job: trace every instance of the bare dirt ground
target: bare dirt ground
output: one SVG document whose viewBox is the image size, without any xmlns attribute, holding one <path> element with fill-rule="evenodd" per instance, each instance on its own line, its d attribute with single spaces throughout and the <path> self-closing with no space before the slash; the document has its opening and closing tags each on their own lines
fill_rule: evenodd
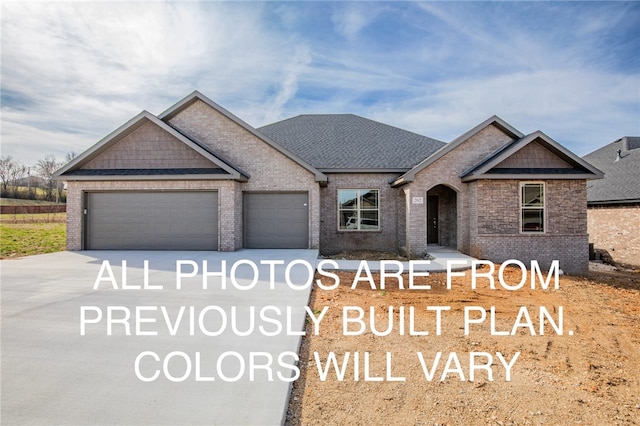
<svg viewBox="0 0 640 426">
<path fill-rule="evenodd" d="M 478 289 L 472 291 L 470 275 L 453 278 L 451 291 L 446 289 L 446 273 L 416 279 L 417 283 L 431 285 L 431 290 L 399 290 L 396 280 L 390 280 L 386 290 L 371 290 L 367 282 L 360 283 L 356 289 L 350 289 L 355 273 L 340 272 L 340 287 L 332 291 L 314 288 L 310 304 L 316 314 L 329 307 L 320 323 L 319 334 L 313 336 L 313 321 L 307 321 L 307 337 L 303 340 L 300 359 L 301 377 L 294 383 L 287 419 L 288 425 L 361 425 L 368 424 L 413 425 L 568 425 L 572 424 L 609 425 L 640 424 L 640 271 L 619 271 L 605 265 L 595 265 L 589 277 L 560 276 L 559 289 L 524 288 L 514 291 L 504 290 L 496 280 L 497 290 L 489 289 L 487 279 L 478 281 Z M 359 306 L 365 311 L 366 331 L 360 335 L 346 337 L 343 332 L 344 306 Z M 345 364 L 343 380 L 338 380 L 333 366 L 323 382 L 315 353 L 323 371 L 330 353 L 334 352 L 340 368 L 347 353 L 350 361 Z M 464 309 L 473 306 L 486 308 L 486 322 L 471 325 L 465 336 Z M 544 307 L 558 326 L 562 306 L 562 335 L 546 320 L 544 334 L 540 334 L 540 307 Z M 393 329 L 387 336 L 374 335 L 369 324 L 369 311 L 374 308 L 374 325 L 378 331 L 386 331 L 391 309 Z M 507 268 L 504 280 L 512 285 L 520 281 L 521 269 Z M 450 310 L 441 312 L 441 334 L 437 335 L 436 312 L 427 310 L 428 306 L 449 306 Z M 410 335 L 409 307 L 414 307 L 413 331 L 429 331 L 427 336 Z M 507 382 L 507 370 L 497 353 L 502 355 L 506 363 L 513 361 Z M 470 357 L 474 352 L 474 379 L 470 380 Z M 491 325 L 490 307 L 495 306 L 495 326 Z M 399 306 L 405 308 L 405 322 L 400 319 Z M 479 311 L 471 310 L 469 319 L 479 318 Z M 355 332 L 359 327 L 351 322 L 346 330 Z M 511 335 L 492 335 L 492 328 L 497 332 L 515 333 Z M 381 279 L 374 274 L 374 281 L 378 287 Z M 424 369 L 433 374 L 429 381 Z M 401 322 L 405 327 L 403 336 L 400 329 Z M 433 364 L 440 351 L 440 361 Z M 358 366 L 353 364 L 357 352 Z M 324 278 L 327 285 L 334 281 Z"/>
</svg>

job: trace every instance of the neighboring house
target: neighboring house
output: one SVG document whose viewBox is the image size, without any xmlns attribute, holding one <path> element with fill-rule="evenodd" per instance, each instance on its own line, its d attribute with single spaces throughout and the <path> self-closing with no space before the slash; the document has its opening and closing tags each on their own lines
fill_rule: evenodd
<svg viewBox="0 0 640 426">
<path fill-rule="evenodd" d="M 590 182 L 587 187 L 588 213 L 588 228 L 590 240 L 596 250 L 616 263 L 638 267 L 640 266 L 640 137 L 624 137 L 582 157 L 605 173 L 604 179 Z"/>
<path fill-rule="evenodd" d="M 601 172 L 541 132 L 525 135 L 494 115 L 448 144 L 354 115 L 303 115 L 256 129 L 196 91 L 156 117 L 146 111 L 139 114 L 56 172 L 59 179 L 68 181 L 68 249 L 168 249 L 233 251 L 242 248 L 318 248 L 323 255 L 359 248 L 406 252 L 413 256 L 425 256 L 431 244 L 450 246 L 476 257 L 498 262 L 514 258 L 528 262 L 534 258 L 547 267 L 557 258 L 563 271 L 579 273 L 588 269 L 586 181 L 602 177 Z"/>
</svg>

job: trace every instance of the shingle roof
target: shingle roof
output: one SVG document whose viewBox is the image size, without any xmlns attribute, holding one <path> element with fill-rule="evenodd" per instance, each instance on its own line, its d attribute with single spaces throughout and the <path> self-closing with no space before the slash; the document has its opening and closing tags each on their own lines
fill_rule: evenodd
<svg viewBox="0 0 640 426">
<path fill-rule="evenodd" d="M 315 167 L 322 170 L 329 169 L 365 169 L 408 170 L 446 144 L 443 142 L 352 114 L 321 114 L 317 115 L 301 115 L 259 128 L 259 131 Z"/>
<path fill-rule="evenodd" d="M 599 204 L 633 202 L 640 202 L 640 137 L 624 137 L 582 157 L 587 161 L 605 173 L 604 179 L 588 182 L 587 189 L 587 198 L 589 203 Z M 621 150 L 620 160 L 616 161 L 617 150 Z"/>
</svg>

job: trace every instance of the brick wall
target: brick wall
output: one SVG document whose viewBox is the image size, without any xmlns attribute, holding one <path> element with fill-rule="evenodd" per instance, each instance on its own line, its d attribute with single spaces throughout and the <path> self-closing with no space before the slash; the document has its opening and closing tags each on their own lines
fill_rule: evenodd
<svg viewBox="0 0 640 426">
<path fill-rule="evenodd" d="M 446 185 L 457 193 L 456 207 L 458 220 L 457 227 L 457 249 L 465 253 L 469 253 L 470 245 L 470 228 L 472 217 L 469 213 L 470 184 L 463 184 L 459 176 L 461 172 L 476 164 L 497 149 L 513 140 L 495 126 L 488 126 L 417 174 L 414 181 L 409 184 L 411 197 L 424 197 L 425 204 L 410 204 L 409 230 L 407 234 L 407 243 L 413 255 L 420 256 L 427 252 L 426 220 L 426 194 L 429 189 L 441 184 Z"/>
<path fill-rule="evenodd" d="M 400 195 L 401 190 L 391 187 L 389 183 L 397 174 L 378 173 L 358 174 L 343 173 L 345 174 L 330 174 L 328 186 L 320 189 L 321 204 L 320 239 L 321 253 L 326 255 L 338 253 L 343 250 L 367 249 L 396 252 L 399 250 L 398 241 L 398 223 L 404 223 L 404 198 Z M 379 189 L 379 217 L 380 231 L 342 231 L 338 229 L 338 189 Z"/>
<path fill-rule="evenodd" d="M 517 259 L 525 263 L 528 268 L 532 259 L 536 260 L 543 270 L 548 268 L 553 260 L 559 260 L 560 269 L 569 274 L 585 274 L 588 270 L 588 238 L 587 234 L 579 235 L 532 235 L 518 234 L 516 235 L 479 235 L 474 243 L 474 252 L 470 255 L 482 259 L 487 259 L 497 263 L 510 259 Z"/>
<path fill-rule="evenodd" d="M 520 199 L 519 194 L 521 181 L 513 180 L 484 180 L 476 182 L 477 192 L 477 230 L 472 236 L 472 256 L 498 262 L 513 258 L 518 259 L 527 263 L 535 259 L 544 267 L 548 267 L 553 260 L 559 260 L 561 269 L 570 273 L 585 273 L 588 268 L 588 248 L 586 202 L 586 182 L 582 180 L 545 180 L 545 234 L 520 234 Z"/>
<path fill-rule="evenodd" d="M 207 145 L 219 156 L 239 168 L 250 176 L 249 181 L 238 185 L 235 202 L 240 204 L 236 211 L 236 224 L 235 231 L 237 235 L 236 247 L 242 247 L 242 198 L 241 191 L 304 191 L 309 193 L 309 212 L 310 218 L 309 231 L 310 248 L 318 248 L 320 235 L 319 227 L 320 219 L 320 201 L 319 186 L 312 173 L 231 120 L 201 101 L 198 100 L 170 119 L 171 124 L 181 129 L 181 131 Z"/>
<path fill-rule="evenodd" d="M 70 181 L 68 187 L 68 224 L 67 245 L 69 250 L 82 250 L 83 214 L 83 191 L 132 190 L 217 190 L 219 210 L 219 251 L 232 251 L 243 247 L 243 191 L 304 191 L 309 193 L 309 213 L 310 217 L 309 234 L 310 248 L 319 248 L 320 199 L 319 186 L 312 173 L 231 120 L 201 101 L 197 101 L 171 119 L 171 124 L 209 146 L 215 153 L 250 176 L 249 182 L 190 180 L 166 180 Z M 144 122 L 134 128 L 108 149 L 83 166 L 88 169 L 103 168 L 125 168 L 212 167 L 209 161 L 166 132 L 149 122 Z"/>
<path fill-rule="evenodd" d="M 615 262 L 625 265 L 640 267 L 640 205 L 633 206 L 619 206 L 591 207 L 587 210 L 589 241 L 594 244 L 594 248 L 606 251 Z"/>
<path fill-rule="evenodd" d="M 546 231 L 544 235 L 520 234 L 520 180 L 485 180 L 462 184 L 459 174 L 480 161 L 499 148 L 510 142 L 510 138 L 496 127 L 488 126 L 416 175 L 415 181 L 409 184 L 410 196 L 426 197 L 426 192 L 440 185 L 444 185 L 456 192 L 457 228 L 457 249 L 473 256 L 498 262 L 513 258 L 529 263 L 534 258 L 544 267 L 548 267 L 553 260 L 560 260 L 562 270 L 572 273 L 584 273 L 588 268 L 588 243 L 586 217 L 586 184 L 584 180 L 546 180 Z M 409 204 L 410 213 L 407 240 L 415 256 L 427 251 L 426 238 L 426 204 Z M 534 146 L 528 151 L 536 153 L 541 150 Z M 512 161 L 522 163 L 522 155 Z M 541 157 L 548 156 L 546 150 Z"/>
<path fill-rule="evenodd" d="M 126 190 L 135 191 L 164 190 L 216 190 L 218 194 L 218 216 L 219 220 L 218 245 L 220 251 L 232 251 L 238 248 L 237 244 L 238 236 L 235 224 L 238 207 L 235 201 L 235 182 L 229 181 L 194 180 L 186 181 L 150 181 L 69 181 L 67 189 L 67 250 L 75 251 L 83 249 L 83 191 L 122 191 Z"/>
</svg>

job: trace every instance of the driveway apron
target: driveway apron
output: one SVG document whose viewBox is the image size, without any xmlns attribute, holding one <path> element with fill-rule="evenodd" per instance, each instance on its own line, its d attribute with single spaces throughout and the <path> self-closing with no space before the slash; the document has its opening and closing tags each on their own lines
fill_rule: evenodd
<svg viewBox="0 0 640 426">
<path fill-rule="evenodd" d="M 317 250 L 242 250 L 234 253 L 202 252 L 119 252 L 107 251 L 65 252 L 1 261 L 1 354 L 1 420 L 3 424 L 191 424 L 252 424 L 261 425 L 282 424 L 286 412 L 289 390 L 297 370 L 296 361 L 311 286 L 303 289 L 317 262 Z M 217 274 L 224 269 L 225 279 Z"/>
</svg>

